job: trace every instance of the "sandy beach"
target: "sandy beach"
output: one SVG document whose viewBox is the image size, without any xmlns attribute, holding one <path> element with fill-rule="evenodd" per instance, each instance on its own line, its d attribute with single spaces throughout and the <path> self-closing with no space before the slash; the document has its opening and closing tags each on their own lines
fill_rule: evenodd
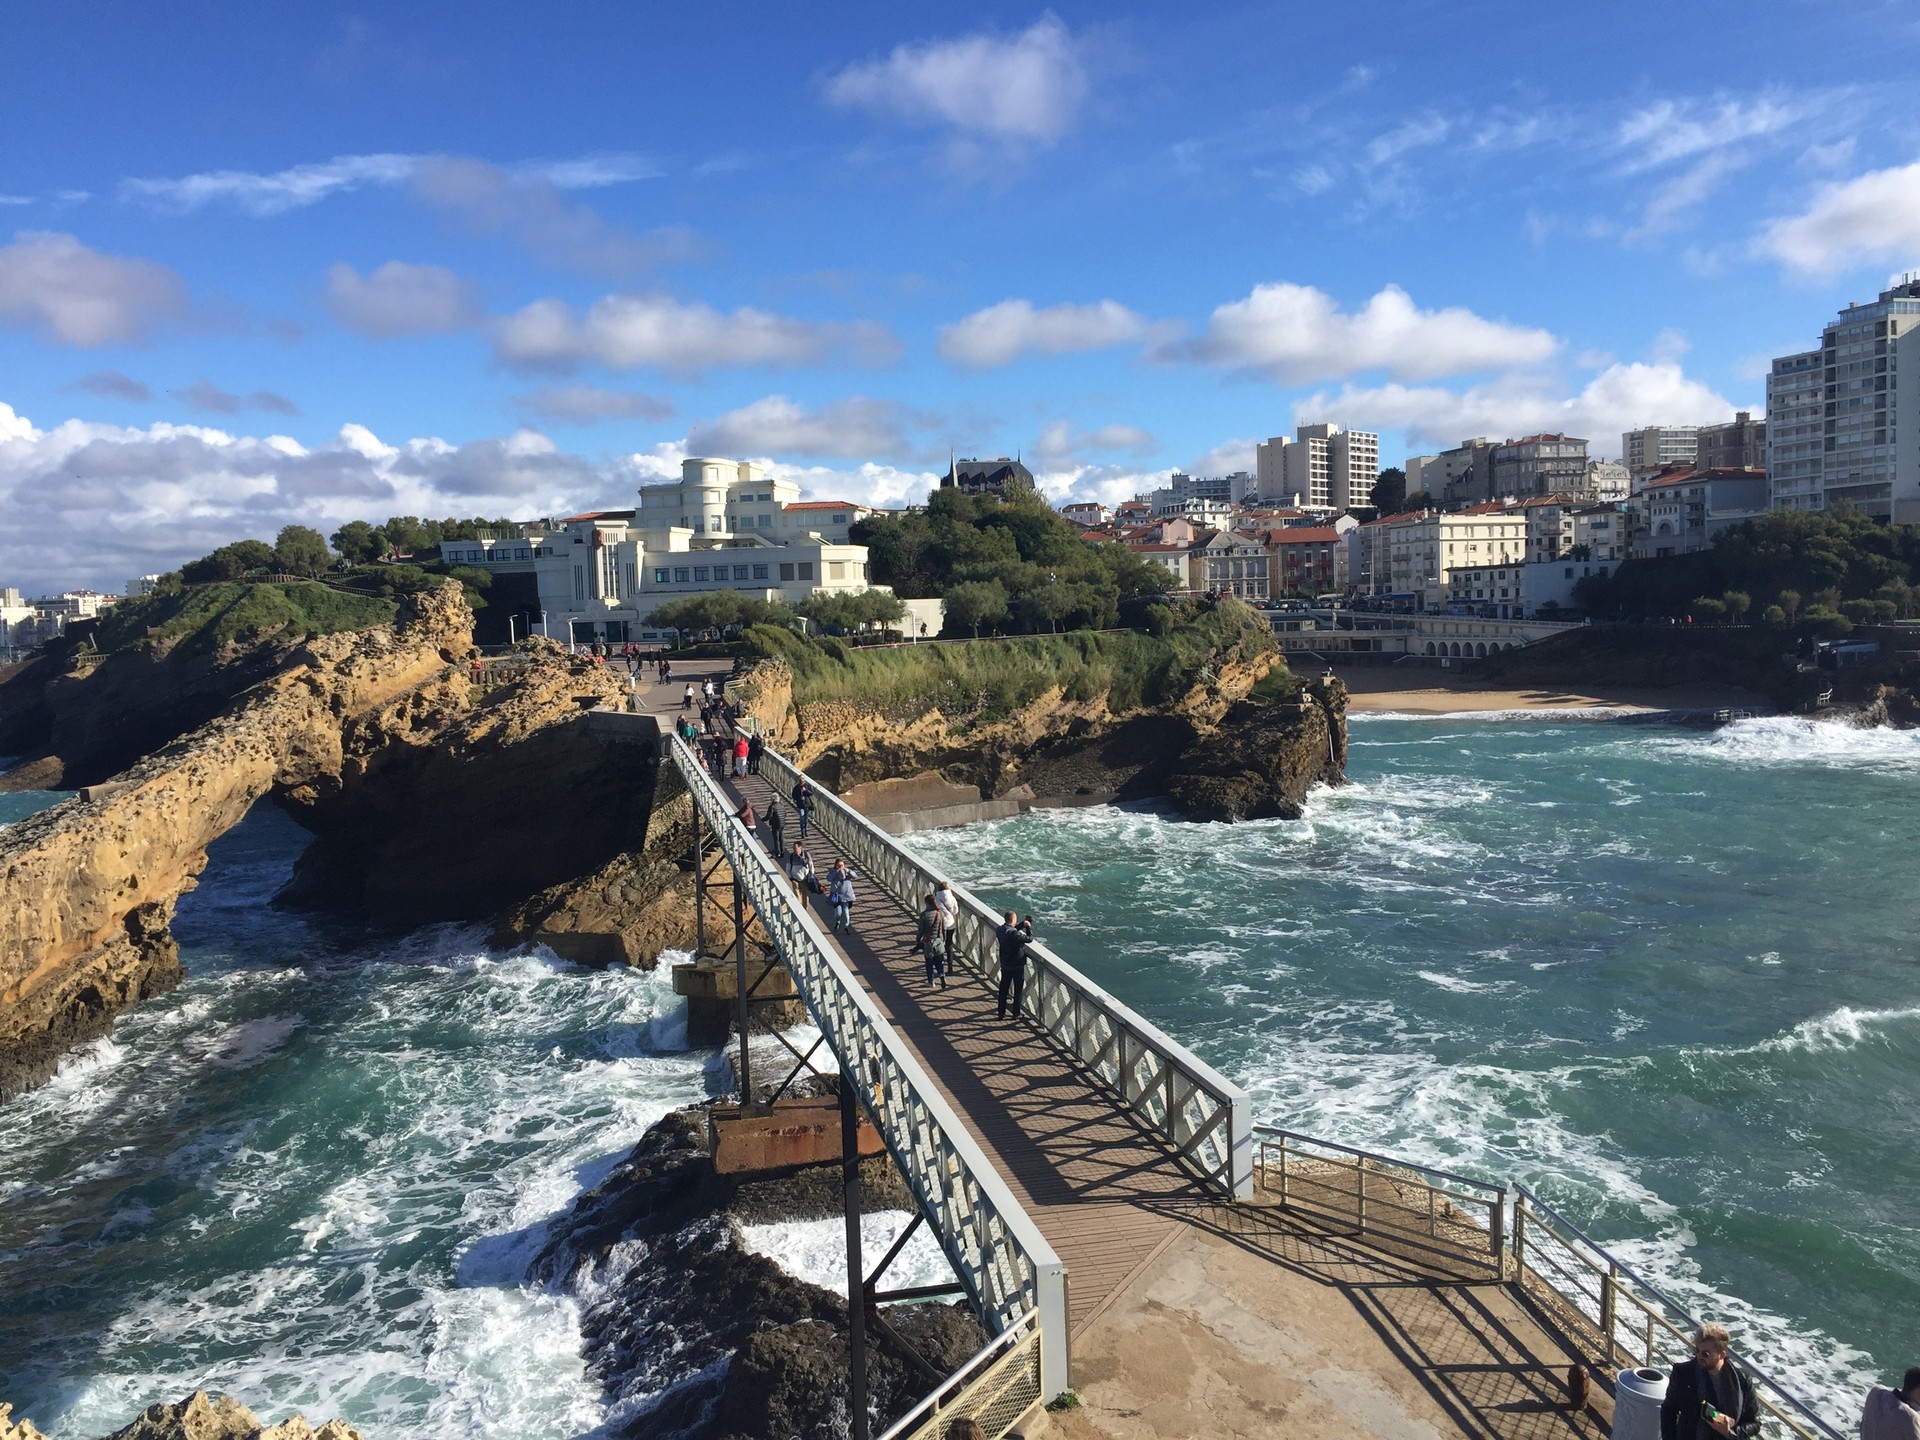
<svg viewBox="0 0 1920 1440">
<path fill-rule="evenodd" d="M 1573 689 L 1545 687 L 1499 688 L 1480 685 L 1430 670 L 1415 671 L 1354 667 L 1335 670 L 1350 690 L 1350 711 L 1420 715 L 1514 711 L 1557 712 L 1611 711 L 1623 714 L 1665 710 L 1768 709 L 1763 698 L 1737 687 L 1709 684 L 1650 689 L 1597 687 Z"/>
</svg>

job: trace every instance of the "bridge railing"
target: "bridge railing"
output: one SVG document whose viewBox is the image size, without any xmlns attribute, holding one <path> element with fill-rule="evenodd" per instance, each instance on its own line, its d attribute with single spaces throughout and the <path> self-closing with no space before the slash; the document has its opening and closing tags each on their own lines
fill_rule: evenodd
<svg viewBox="0 0 1920 1440">
<path fill-rule="evenodd" d="M 1195 1171 L 1205 1185 L 1227 1198 L 1250 1198 L 1253 1186 L 1253 1138 L 1248 1095 L 1040 943 L 1030 946 L 1022 1009 L 1054 1044 Z M 991 988 L 999 983 L 997 932 L 1002 918 L 960 885 L 905 850 L 895 839 L 826 788 L 816 786 L 812 823 L 849 856 L 857 872 L 914 913 L 942 880 L 950 884 L 960 906 L 951 964 L 957 963 Z M 760 773 L 790 798 L 802 772 L 769 747 L 763 754 Z"/>
<path fill-rule="evenodd" d="M 1670 1368 L 1680 1360 L 1691 1359 L 1698 1320 L 1628 1266 L 1597 1244 L 1524 1185 L 1514 1184 L 1511 1279 L 1570 1335 L 1581 1339 L 1603 1366 Z M 1801 1440 L 1842 1440 L 1842 1432 L 1821 1419 L 1803 1399 L 1744 1356 L 1736 1356 L 1739 1367 L 1751 1377 L 1767 1431 L 1778 1427 Z"/>
<path fill-rule="evenodd" d="M 850 1082 L 989 1333 L 997 1337 L 1029 1325 L 1038 1336 L 1035 1354 L 1041 1399 L 1067 1388 L 1067 1281 L 1064 1266 L 902 1040 L 852 974 L 807 907 L 796 904 L 789 881 L 738 818 L 730 801 L 677 735 L 670 742 L 673 763 L 693 798 L 701 823 L 710 829 L 814 1020 L 841 1063 L 843 1080 Z"/>
</svg>

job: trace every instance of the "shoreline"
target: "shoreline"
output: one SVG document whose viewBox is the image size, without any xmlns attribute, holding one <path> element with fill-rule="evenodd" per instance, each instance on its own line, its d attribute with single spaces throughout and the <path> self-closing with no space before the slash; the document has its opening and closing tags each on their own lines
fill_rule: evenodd
<svg viewBox="0 0 1920 1440">
<path fill-rule="evenodd" d="M 1707 712 L 1728 709 L 1770 713 L 1771 709 L 1759 695 L 1732 685 L 1700 684 L 1656 689 L 1606 686 L 1571 688 L 1551 686 L 1494 687 L 1423 673 L 1417 681 L 1406 673 L 1335 669 L 1349 691 L 1348 713 L 1381 716 L 1433 717 L 1470 714 L 1563 715 L 1568 718 L 1601 720 L 1618 717 Z"/>
</svg>

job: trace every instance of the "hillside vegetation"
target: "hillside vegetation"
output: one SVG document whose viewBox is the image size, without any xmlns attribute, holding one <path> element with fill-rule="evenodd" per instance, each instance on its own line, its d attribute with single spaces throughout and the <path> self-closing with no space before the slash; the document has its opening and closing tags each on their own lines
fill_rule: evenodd
<svg viewBox="0 0 1920 1440">
<path fill-rule="evenodd" d="M 936 709 L 951 719 L 977 725 L 999 721 L 1058 686 L 1068 701 L 1084 702 L 1106 693 L 1110 710 L 1124 712 L 1171 703 L 1227 663 L 1249 663 L 1277 648 L 1270 628 L 1257 612 L 1237 600 L 1181 608 L 1174 623 L 1161 636 L 1134 631 L 1074 631 L 1063 634 L 857 649 L 832 638 L 814 639 L 773 626 L 754 626 L 745 633 L 749 653 L 786 660 L 794 675 L 794 702 L 799 705 L 840 702 L 872 710 L 891 719 L 908 719 Z M 1281 664 L 1261 685 L 1259 699 L 1290 698 L 1299 686 Z"/>
<path fill-rule="evenodd" d="M 211 655 L 229 647 L 253 645 L 276 637 L 291 640 L 362 629 L 392 621 L 396 613 L 396 603 L 384 597 L 344 592 L 313 581 L 275 582 L 231 581 L 188 586 L 121 602 L 104 614 L 93 638 L 102 652 L 111 654 L 149 641 L 183 656 Z"/>
</svg>

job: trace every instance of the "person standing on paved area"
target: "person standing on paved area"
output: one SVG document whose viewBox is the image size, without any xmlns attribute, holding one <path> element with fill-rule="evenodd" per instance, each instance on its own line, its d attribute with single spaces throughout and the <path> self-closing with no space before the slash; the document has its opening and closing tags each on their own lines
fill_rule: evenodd
<svg viewBox="0 0 1920 1440">
<path fill-rule="evenodd" d="M 1920 1440 L 1920 1366 L 1905 1371 L 1900 1392 L 1881 1386 L 1872 1386 L 1867 1395 L 1860 1426 L 1861 1440 Z"/>
<path fill-rule="evenodd" d="M 800 841 L 796 840 L 785 860 L 786 872 L 804 906 L 808 890 L 814 878 L 814 870 L 810 856 Z"/>
<path fill-rule="evenodd" d="M 756 776 L 760 774 L 761 761 L 764 751 L 764 742 L 760 734 L 755 732 L 748 741 L 748 752 L 747 756 L 749 773 Z"/>
<path fill-rule="evenodd" d="M 926 981 L 930 987 L 937 977 L 941 989 L 946 988 L 947 955 L 945 919 L 931 891 L 925 898 L 925 903 L 918 920 L 916 944 L 924 959 Z"/>
<path fill-rule="evenodd" d="M 779 806 L 777 798 L 770 796 L 765 815 L 765 822 L 770 843 L 770 850 L 777 858 L 784 850 L 784 815 Z"/>
<path fill-rule="evenodd" d="M 744 777 L 748 772 L 748 764 L 751 746 L 743 736 L 736 736 L 733 746 L 734 774 L 738 777 Z"/>
<path fill-rule="evenodd" d="M 1695 1336 L 1694 1359 L 1674 1365 L 1660 1412 L 1662 1440 L 1750 1440 L 1761 1433 L 1757 1400 L 1751 1379 L 1729 1358 L 1730 1333 L 1718 1324 L 1701 1325 Z"/>
<path fill-rule="evenodd" d="M 852 911 L 857 899 L 853 882 L 857 878 L 856 874 L 843 858 L 838 858 L 829 873 L 828 899 L 833 908 L 833 929 L 851 932 L 853 928 L 851 922 Z"/>
<path fill-rule="evenodd" d="M 792 797 L 795 810 L 799 820 L 799 834 L 804 839 L 810 831 L 811 818 L 815 803 L 815 795 L 811 784 L 803 777 L 796 786 Z"/>
<path fill-rule="evenodd" d="M 1014 1016 L 1019 1017 L 1023 998 L 1029 934 L 1021 929 L 1015 912 L 1007 911 L 997 933 L 1000 972 L 998 990 L 997 1018 L 1005 1019 L 1010 995 Z"/>
<path fill-rule="evenodd" d="M 682 711 L 691 711 L 693 707 L 695 692 L 694 686 L 689 682 L 685 688 L 682 700 Z"/>
</svg>

